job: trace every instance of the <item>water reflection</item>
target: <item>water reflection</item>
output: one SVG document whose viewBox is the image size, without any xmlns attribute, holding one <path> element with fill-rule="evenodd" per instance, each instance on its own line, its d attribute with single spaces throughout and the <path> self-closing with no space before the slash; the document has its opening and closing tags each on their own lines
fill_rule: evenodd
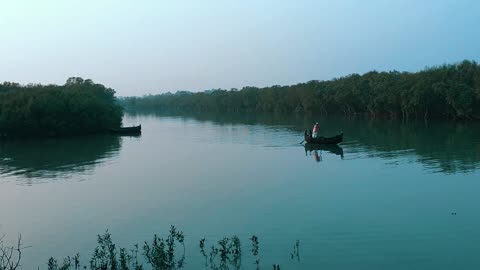
<svg viewBox="0 0 480 270">
<path fill-rule="evenodd" d="M 300 241 L 298 240 L 296 240 L 295 245 L 293 247 L 293 252 L 291 254 L 291 259 L 297 259 L 295 260 L 300 261 Z"/>
<path fill-rule="evenodd" d="M 316 122 L 320 123 L 322 136 L 334 135 L 341 131 L 345 133 L 345 139 L 341 146 L 348 151 L 350 158 L 356 154 L 360 156 L 377 157 L 388 160 L 406 157 L 413 157 L 415 162 L 421 163 L 426 169 L 447 174 L 472 172 L 480 168 L 480 124 L 475 122 L 461 122 L 431 121 L 427 123 L 420 121 L 403 122 L 399 121 L 365 119 L 367 118 L 320 117 L 294 114 L 254 113 L 235 114 L 231 113 L 170 113 L 150 111 L 138 112 L 130 112 L 135 115 L 152 115 L 160 117 L 173 116 L 220 125 L 236 125 L 278 127 L 298 134 L 299 142 L 303 137 L 303 131 L 310 128 Z M 321 161 L 321 155 L 317 150 L 318 156 Z"/>
<path fill-rule="evenodd" d="M 74 174 L 83 173 L 89 173 L 97 165 L 118 154 L 121 144 L 121 138 L 117 136 L 88 136 L 82 137 L 59 139 L 44 139 L 38 140 L 6 141 L 0 142 L 0 175 L 22 176 L 17 178 L 25 183 L 22 184 L 31 184 L 46 179 L 63 178 L 67 178 Z"/>
<path fill-rule="evenodd" d="M 317 144 L 305 144 L 304 147 L 305 151 L 305 155 L 313 155 L 316 161 L 320 162 L 322 158 L 322 151 L 323 151 L 336 155 L 340 156 L 343 160 L 344 156 L 343 148 L 337 145 Z"/>
</svg>

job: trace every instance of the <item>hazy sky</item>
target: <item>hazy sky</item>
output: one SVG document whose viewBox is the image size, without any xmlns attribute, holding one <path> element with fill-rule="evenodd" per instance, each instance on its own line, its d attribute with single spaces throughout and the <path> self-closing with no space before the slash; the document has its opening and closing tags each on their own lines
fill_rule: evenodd
<svg viewBox="0 0 480 270">
<path fill-rule="evenodd" d="M 480 1 L 457 0 L 375 1 L 364 0 L 338 1 L 286 1 L 276 0 L 268 1 L 254 0 L 230 1 L 226 0 L 168 1 L 87 0 L 27 1 L 17 0 L 0 2 L 0 81 L 31 82 L 63 84 L 68 77 L 77 76 L 88 78 L 113 88 L 122 96 L 181 90 L 199 91 L 207 89 L 292 84 L 315 79 L 319 80 L 372 70 L 388 70 L 413 71 L 437 64 L 457 62 L 466 59 L 479 61 L 480 57 Z"/>
</svg>

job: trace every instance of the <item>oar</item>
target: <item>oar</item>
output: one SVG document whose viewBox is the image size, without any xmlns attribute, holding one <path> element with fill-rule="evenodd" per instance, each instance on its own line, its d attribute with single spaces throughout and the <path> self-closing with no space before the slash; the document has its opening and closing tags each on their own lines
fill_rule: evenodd
<svg viewBox="0 0 480 270">
<path fill-rule="evenodd" d="M 298 144 L 302 144 L 306 141 L 304 139 L 303 141 Z"/>
</svg>

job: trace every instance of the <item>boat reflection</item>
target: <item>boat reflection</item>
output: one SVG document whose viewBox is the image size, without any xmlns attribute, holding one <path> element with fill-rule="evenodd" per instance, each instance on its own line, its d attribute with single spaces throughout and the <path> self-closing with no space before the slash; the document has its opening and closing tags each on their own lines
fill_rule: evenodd
<svg viewBox="0 0 480 270">
<path fill-rule="evenodd" d="M 305 150 L 305 154 L 308 155 L 308 154 L 313 155 L 316 161 L 319 162 L 323 159 L 321 155 L 322 151 L 324 151 L 337 155 L 339 155 L 343 160 L 344 156 L 343 148 L 337 145 L 327 144 L 310 144 L 308 143 L 304 145 Z"/>
</svg>

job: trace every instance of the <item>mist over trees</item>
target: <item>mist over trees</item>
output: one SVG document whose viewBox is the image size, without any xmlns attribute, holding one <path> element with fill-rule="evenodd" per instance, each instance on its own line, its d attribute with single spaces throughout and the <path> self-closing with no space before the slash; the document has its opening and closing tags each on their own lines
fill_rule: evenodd
<svg viewBox="0 0 480 270">
<path fill-rule="evenodd" d="M 187 92 L 168 93 L 164 94 L 122 98 L 120 103 L 128 109 L 149 109 L 169 111 L 178 111 L 239 112 L 247 111 L 268 112 L 286 112 L 330 114 L 341 114 L 350 116 L 360 114 L 366 114 L 373 117 L 387 117 L 396 119 L 429 118 L 460 119 L 480 119 L 480 66 L 475 62 L 466 60 L 460 63 L 445 65 L 429 68 L 415 73 L 394 71 L 386 72 L 371 71 L 362 75 L 354 74 L 327 81 L 311 81 L 289 86 L 274 86 L 262 88 L 246 87 L 239 89 L 225 90 L 221 89 L 195 93 Z"/>
<path fill-rule="evenodd" d="M 5 82 L 0 85 L 0 137 L 59 136 L 98 133 L 105 132 L 108 128 L 120 126 L 123 114 L 122 109 L 116 100 L 115 91 L 100 84 L 96 84 L 92 80 L 73 77 L 68 79 L 64 85 L 49 85 L 31 84 L 23 86 L 17 83 Z"/>
</svg>

